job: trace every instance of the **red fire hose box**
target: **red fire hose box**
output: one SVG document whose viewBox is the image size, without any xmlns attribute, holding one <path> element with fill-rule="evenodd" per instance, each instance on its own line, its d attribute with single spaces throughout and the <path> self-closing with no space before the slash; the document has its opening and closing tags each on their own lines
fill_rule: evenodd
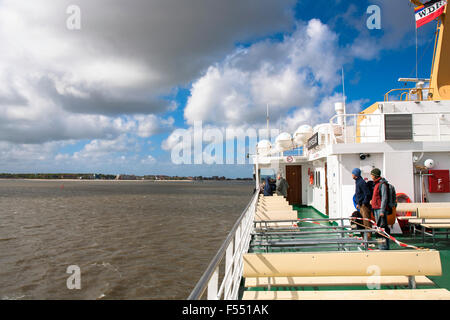
<svg viewBox="0 0 450 320">
<path fill-rule="evenodd" d="M 431 193 L 449 193 L 450 191 L 450 171 L 448 170 L 429 170 L 428 174 L 432 175 L 428 176 L 429 192 Z"/>
</svg>

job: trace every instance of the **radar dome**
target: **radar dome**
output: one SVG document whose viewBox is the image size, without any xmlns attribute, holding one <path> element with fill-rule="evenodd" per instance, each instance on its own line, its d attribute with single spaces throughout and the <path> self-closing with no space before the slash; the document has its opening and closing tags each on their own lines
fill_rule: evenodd
<svg viewBox="0 0 450 320">
<path fill-rule="evenodd" d="M 270 151 L 272 147 L 270 141 L 266 140 L 262 140 L 258 142 L 256 146 L 257 152 L 258 154 L 263 155 L 267 155 Z"/>
<path fill-rule="evenodd" d="M 290 134 L 286 132 L 283 132 L 277 137 L 275 142 L 276 146 L 277 149 L 281 151 L 287 150 L 291 148 L 292 148 L 292 138 Z"/>
<path fill-rule="evenodd" d="M 294 142 L 298 145 L 302 145 L 306 143 L 313 133 L 313 128 L 309 125 L 303 125 L 299 127 L 294 134 Z"/>
</svg>

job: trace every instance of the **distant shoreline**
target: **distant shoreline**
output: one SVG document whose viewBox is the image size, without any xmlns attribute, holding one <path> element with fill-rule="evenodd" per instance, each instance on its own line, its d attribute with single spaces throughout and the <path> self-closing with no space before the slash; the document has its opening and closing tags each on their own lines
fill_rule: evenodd
<svg viewBox="0 0 450 320">
<path fill-rule="evenodd" d="M 14 181 L 12 180 L 21 181 L 54 181 L 65 182 L 63 181 L 72 182 L 77 182 L 81 181 L 86 182 L 138 182 L 189 182 L 193 183 L 194 182 L 217 181 L 252 181 L 250 180 L 245 180 L 241 179 L 241 180 L 236 179 L 220 180 L 169 180 L 171 179 L 165 180 L 153 180 L 147 179 L 141 180 L 135 179 L 137 180 L 127 180 L 105 179 L 40 179 L 18 178 L 0 178 L 0 181 L 9 181 L 7 180 Z"/>
<path fill-rule="evenodd" d="M 11 180 L 32 181 L 65 181 L 76 182 L 80 181 L 93 182 L 93 181 L 100 182 L 194 182 L 194 180 L 136 180 L 127 180 L 105 179 L 38 179 L 18 178 L 0 178 L 0 180 Z"/>
</svg>

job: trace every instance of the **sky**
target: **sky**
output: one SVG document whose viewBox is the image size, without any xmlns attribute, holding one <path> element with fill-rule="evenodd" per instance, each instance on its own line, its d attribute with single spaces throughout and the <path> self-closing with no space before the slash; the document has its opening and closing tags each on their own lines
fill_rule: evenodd
<svg viewBox="0 0 450 320">
<path fill-rule="evenodd" d="M 192 133 L 196 124 L 201 123 L 204 135 L 199 152 L 215 156 L 238 156 L 253 150 L 249 139 L 246 146 L 227 149 L 207 148 L 215 140 L 207 135 L 219 131 L 225 138 L 227 130 L 243 131 L 264 129 L 266 125 L 266 107 L 270 107 L 270 127 L 293 134 L 300 125 L 327 122 L 334 114 L 334 103 L 343 100 L 341 74 L 344 69 L 347 114 L 358 112 L 382 99 L 387 90 L 404 86 L 396 79 L 416 76 L 416 36 L 413 6 L 406 0 L 137 0 L 130 1 L 112 0 L 0 0 L 0 172 L 19 173 L 55 172 L 80 173 L 192 175 L 238 177 L 252 177 L 252 165 L 234 162 L 219 164 L 204 155 L 201 161 L 181 164 L 174 160 L 174 150 L 181 145 L 180 133 Z M 433 50 L 435 22 L 417 30 L 419 67 L 417 73 L 419 77 L 429 78 Z M 366 22 L 374 15 L 366 11 L 373 4 L 380 8 L 380 28 L 369 29 Z"/>
</svg>

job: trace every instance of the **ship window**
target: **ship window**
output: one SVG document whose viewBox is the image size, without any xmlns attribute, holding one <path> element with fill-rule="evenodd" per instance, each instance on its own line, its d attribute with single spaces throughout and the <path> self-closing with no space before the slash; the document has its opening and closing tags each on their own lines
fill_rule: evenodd
<svg viewBox="0 0 450 320">
<path fill-rule="evenodd" d="M 385 140 L 412 140 L 413 138 L 412 118 L 412 114 L 385 114 Z"/>
</svg>

